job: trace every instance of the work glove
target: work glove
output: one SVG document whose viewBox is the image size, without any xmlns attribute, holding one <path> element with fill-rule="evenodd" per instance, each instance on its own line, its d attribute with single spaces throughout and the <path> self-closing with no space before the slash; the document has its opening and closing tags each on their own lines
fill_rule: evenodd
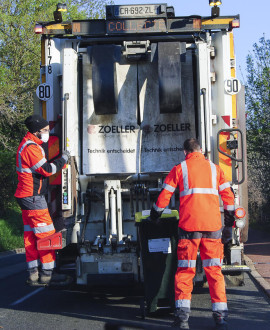
<svg viewBox="0 0 270 330">
<path fill-rule="evenodd" d="M 67 162 L 70 157 L 70 152 L 66 150 L 62 152 L 62 158 L 65 160 L 66 164 Z"/>
<path fill-rule="evenodd" d="M 235 219 L 235 211 L 232 211 L 224 210 L 224 225 L 228 227 L 232 227 L 234 223 Z"/>
<path fill-rule="evenodd" d="M 153 208 L 155 207 L 152 207 L 150 213 L 150 220 L 154 222 L 157 222 L 158 218 L 160 218 L 162 214 L 162 211 L 157 211 Z"/>
<path fill-rule="evenodd" d="M 221 240 L 223 244 L 225 244 L 229 243 L 232 239 L 232 227 L 225 226 L 223 229 L 222 233 L 222 237 Z"/>
</svg>

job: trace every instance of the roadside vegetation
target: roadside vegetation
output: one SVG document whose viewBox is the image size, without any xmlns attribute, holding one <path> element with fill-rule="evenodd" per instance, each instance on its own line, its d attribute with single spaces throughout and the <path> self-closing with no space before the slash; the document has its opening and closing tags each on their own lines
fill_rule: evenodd
<svg viewBox="0 0 270 330">
<path fill-rule="evenodd" d="M 247 68 L 246 97 L 247 119 L 247 146 L 248 168 L 249 209 L 249 215 L 250 223 L 257 228 L 270 231 L 270 175 L 270 41 L 262 37 L 259 42 L 254 44 L 252 53 L 247 56 Z"/>
<path fill-rule="evenodd" d="M 21 212 L 18 206 L 14 205 L 8 209 L 4 216 L 4 218 L 0 217 L 0 252 L 8 250 L 12 250 L 18 248 L 24 248 L 23 237 L 23 225 L 21 217 Z"/>
</svg>

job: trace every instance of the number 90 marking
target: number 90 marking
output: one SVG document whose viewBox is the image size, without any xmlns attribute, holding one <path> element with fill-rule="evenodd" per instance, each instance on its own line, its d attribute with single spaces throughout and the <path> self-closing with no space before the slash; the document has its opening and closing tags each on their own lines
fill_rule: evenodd
<svg viewBox="0 0 270 330">
<path fill-rule="evenodd" d="M 53 93 L 51 86 L 49 84 L 43 83 L 38 86 L 36 90 L 36 94 L 39 99 L 43 101 L 47 101 L 48 100 L 52 97 Z"/>
<path fill-rule="evenodd" d="M 239 80 L 235 78 L 231 78 L 226 80 L 225 81 L 225 90 L 227 94 L 233 95 L 239 93 L 239 92 L 241 88 L 241 84 Z"/>
</svg>

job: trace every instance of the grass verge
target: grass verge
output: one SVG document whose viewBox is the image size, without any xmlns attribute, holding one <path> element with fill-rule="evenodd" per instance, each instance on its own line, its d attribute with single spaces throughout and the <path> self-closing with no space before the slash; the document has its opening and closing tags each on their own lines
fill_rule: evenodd
<svg viewBox="0 0 270 330">
<path fill-rule="evenodd" d="M 0 252 L 11 250 L 24 247 L 23 236 L 23 225 L 20 208 L 14 204 L 10 209 L 6 210 L 5 214 L 0 219 Z"/>
</svg>

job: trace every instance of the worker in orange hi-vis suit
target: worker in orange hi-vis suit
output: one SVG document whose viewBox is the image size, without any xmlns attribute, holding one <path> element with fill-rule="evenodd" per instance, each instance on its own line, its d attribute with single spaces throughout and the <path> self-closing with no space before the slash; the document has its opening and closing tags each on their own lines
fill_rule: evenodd
<svg viewBox="0 0 270 330">
<path fill-rule="evenodd" d="M 55 252 L 52 250 L 37 251 L 37 240 L 51 235 L 55 233 L 55 229 L 49 213 L 46 200 L 44 195 L 46 192 L 46 186 L 43 182 L 45 178 L 54 174 L 65 166 L 68 160 L 68 152 L 64 152 L 61 158 L 57 159 L 50 163 L 46 160 L 44 151 L 41 145 L 49 140 L 49 123 L 44 119 L 36 114 L 28 117 L 25 121 L 28 131 L 19 146 L 17 152 L 16 163 L 18 178 L 18 184 L 15 196 L 21 208 L 24 227 L 24 241 L 26 253 L 26 259 L 28 266 L 29 273 L 28 284 L 33 285 L 37 283 L 48 284 L 52 281 L 60 281 L 65 280 L 63 276 L 58 275 L 53 272 L 55 265 Z M 39 261 L 41 264 L 41 273 L 38 272 Z"/>
<path fill-rule="evenodd" d="M 178 165 L 174 166 L 164 181 L 163 189 L 160 194 L 156 202 L 151 209 L 150 217 L 154 222 L 160 217 L 164 209 L 169 203 L 171 197 L 178 186 L 179 188 L 180 201 L 179 214 L 179 238 L 177 254 L 178 258 L 178 267 L 175 276 L 175 319 L 173 326 L 179 329 L 189 329 L 188 319 L 190 314 L 191 296 L 193 288 L 193 280 L 196 270 L 197 251 L 199 249 L 205 273 L 208 281 L 212 305 L 213 316 L 216 324 L 217 329 L 227 329 L 227 314 L 228 312 L 224 277 L 221 271 L 223 256 L 223 245 L 221 239 L 221 234 L 222 224 L 219 203 L 219 194 L 223 202 L 225 227 L 224 231 L 233 226 L 234 220 L 234 195 L 229 183 L 225 179 L 224 173 L 221 168 L 205 158 L 201 151 L 200 143 L 195 139 L 188 139 L 184 143 L 185 160 Z"/>
</svg>

